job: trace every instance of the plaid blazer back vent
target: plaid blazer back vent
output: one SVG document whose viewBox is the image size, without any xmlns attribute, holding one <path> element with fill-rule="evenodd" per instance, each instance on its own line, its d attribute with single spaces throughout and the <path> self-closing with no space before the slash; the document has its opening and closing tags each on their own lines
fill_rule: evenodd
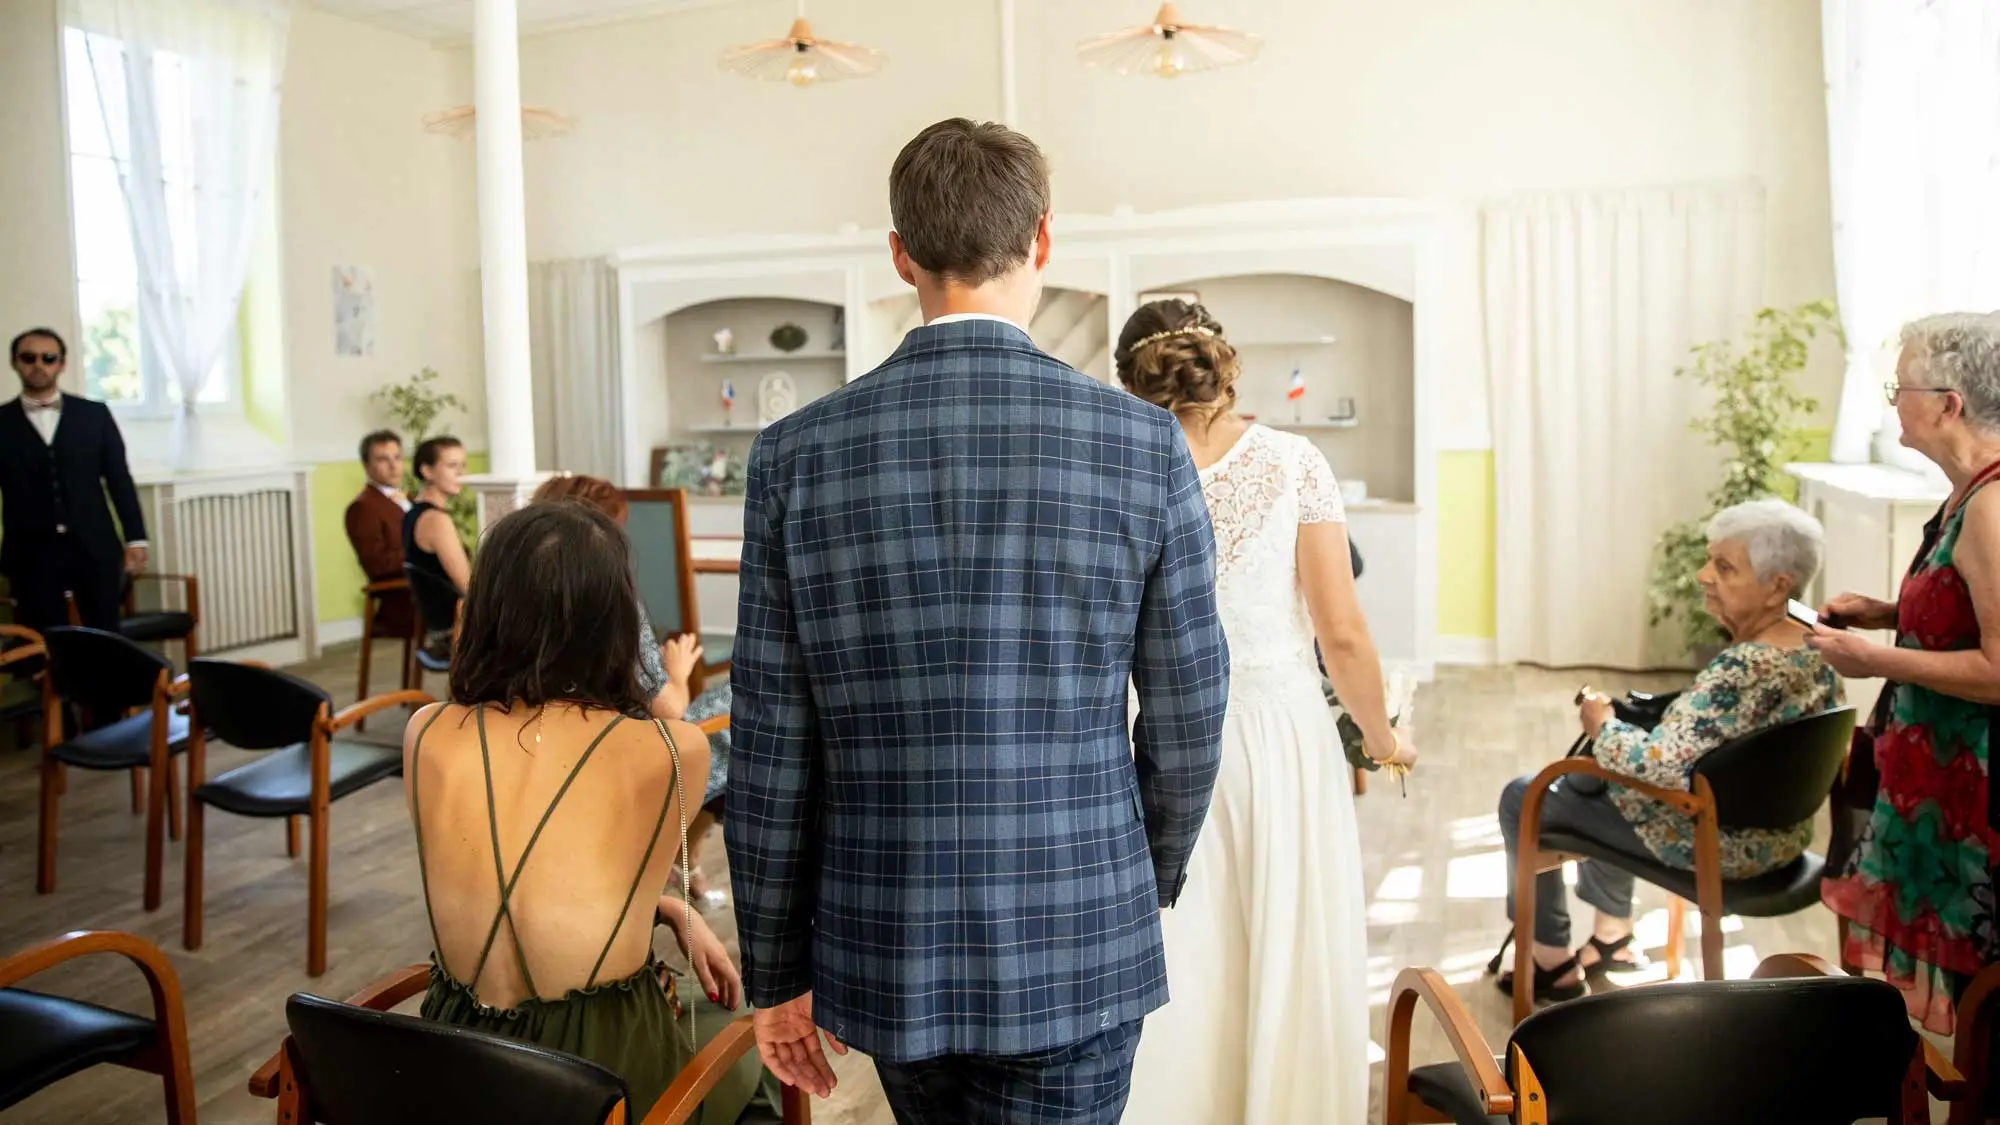
<svg viewBox="0 0 2000 1125">
<path fill-rule="evenodd" d="M 766 1007 L 813 990 L 816 1021 L 846 1042 L 889 1062 L 951 1054 L 1018 1055 L 1070 1044 L 1144 1015 L 1167 999 L 1158 910 L 1176 895 L 1216 777 L 1228 658 L 1215 603 L 1212 528 L 1184 437 L 1171 415 L 1061 365 L 1010 323 L 975 319 L 921 327 L 877 370 L 763 431 L 753 448 L 747 479 L 726 832 L 749 998 Z M 1128 729 L 1128 684 L 1136 689 L 1141 713 Z"/>
</svg>

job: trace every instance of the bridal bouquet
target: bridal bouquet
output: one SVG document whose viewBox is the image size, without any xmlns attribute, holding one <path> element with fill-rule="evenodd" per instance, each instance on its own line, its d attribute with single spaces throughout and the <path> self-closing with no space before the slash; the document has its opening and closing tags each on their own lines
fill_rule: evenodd
<svg viewBox="0 0 2000 1125">
<path fill-rule="evenodd" d="M 1354 768 L 1373 771 L 1382 768 L 1382 764 L 1366 754 L 1362 730 L 1341 702 L 1330 680 L 1322 675 L 1322 690 L 1334 714 L 1345 757 Z M 1415 682 L 1400 669 L 1384 670 L 1385 701 L 1392 728 L 1406 725 L 1412 711 Z"/>
</svg>

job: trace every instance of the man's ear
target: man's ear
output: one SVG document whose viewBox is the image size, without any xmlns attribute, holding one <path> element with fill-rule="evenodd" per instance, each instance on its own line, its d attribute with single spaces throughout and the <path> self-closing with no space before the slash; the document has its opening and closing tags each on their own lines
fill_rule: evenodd
<svg viewBox="0 0 2000 1125">
<path fill-rule="evenodd" d="M 1050 259 L 1052 250 L 1052 224 L 1053 214 L 1052 210 L 1043 213 L 1038 222 L 1032 259 L 1034 267 L 1038 270 L 1045 269 Z"/>
<path fill-rule="evenodd" d="M 909 256 L 899 234 L 893 230 L 887 235 L 892 258 L 892 263 L 899 277 L 906 283 L 913 287 L 917 286 L 916 268 Z"/>
</svg>

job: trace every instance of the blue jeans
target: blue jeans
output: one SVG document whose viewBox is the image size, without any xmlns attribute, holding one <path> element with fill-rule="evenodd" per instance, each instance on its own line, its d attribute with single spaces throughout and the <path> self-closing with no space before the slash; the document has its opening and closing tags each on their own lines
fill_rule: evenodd
<svg viewBox="0 0 2000 1125">
<path fill-rule="evenodd" d="M 950 1055 L 909 1063 L 876 1062 L 878 1076 L 898 1125 L 1118 1125 L 1129 1096 L 1132 1068 L 1143 1021 L 1133 1021 L 1077 1043 L 1033 1055 L 1013 1057 Z"/>
<path fill-rule="evenodd" d="M 1551 786 L 1541 805 L 1540 828 L 1583 837 L 1643 856 L 1651 853 L 1606 792 L 1579 793 L 1569 784 L 1571 777 L 1562 777 Z M 1613 918 L 1631 918 L 1635 878 L 1632 874 L 1599 862 L 1584 860 L 1579 863 L 1578 894 L 1584 901 Z M 1560 869 L 1537 875 L 1534 941 L 1547 945 L 1567 947 L 1571 940 L 1568 898 Z M 1503 790 L 1498 803 L 1498 822 L 1505 842 L 1507 865 L 1507 917 L 1513 921 L 1520 813 L 1533 775 L 1515 778 Z"/>
</svg>

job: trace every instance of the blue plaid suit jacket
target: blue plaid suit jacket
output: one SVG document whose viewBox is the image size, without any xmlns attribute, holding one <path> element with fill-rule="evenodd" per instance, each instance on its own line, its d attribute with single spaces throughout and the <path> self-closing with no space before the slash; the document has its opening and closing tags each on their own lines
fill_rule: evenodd
<svg viewBox="0 0 2000 1125">
<path fill-rule="evenodd" d="M 1217 774 L 1228 656 L 1215 601 L 1212 526 L 1183 434 L 1170 414 L 1086 377 L 1039 351 L 1022 331 L 1002 321 L 974 319 L 919 327 L 879 369 L 766 429 L 754 444 L 748 469 L 738 633 L 732 656 L 732 748 L 725 831 L 749 998 L 768 1007 L 813 990 L 816 1022 L 882 1061 L 913 1061 L 949 1054 L 1013 1056 L 1070 1044 L 1144 1015 L 1167 1000 L 1158 911 L 1177 895 Z M 1128 735 L 1128 683 L 1136 688 L 1141 714 Z"/>
</svg>

